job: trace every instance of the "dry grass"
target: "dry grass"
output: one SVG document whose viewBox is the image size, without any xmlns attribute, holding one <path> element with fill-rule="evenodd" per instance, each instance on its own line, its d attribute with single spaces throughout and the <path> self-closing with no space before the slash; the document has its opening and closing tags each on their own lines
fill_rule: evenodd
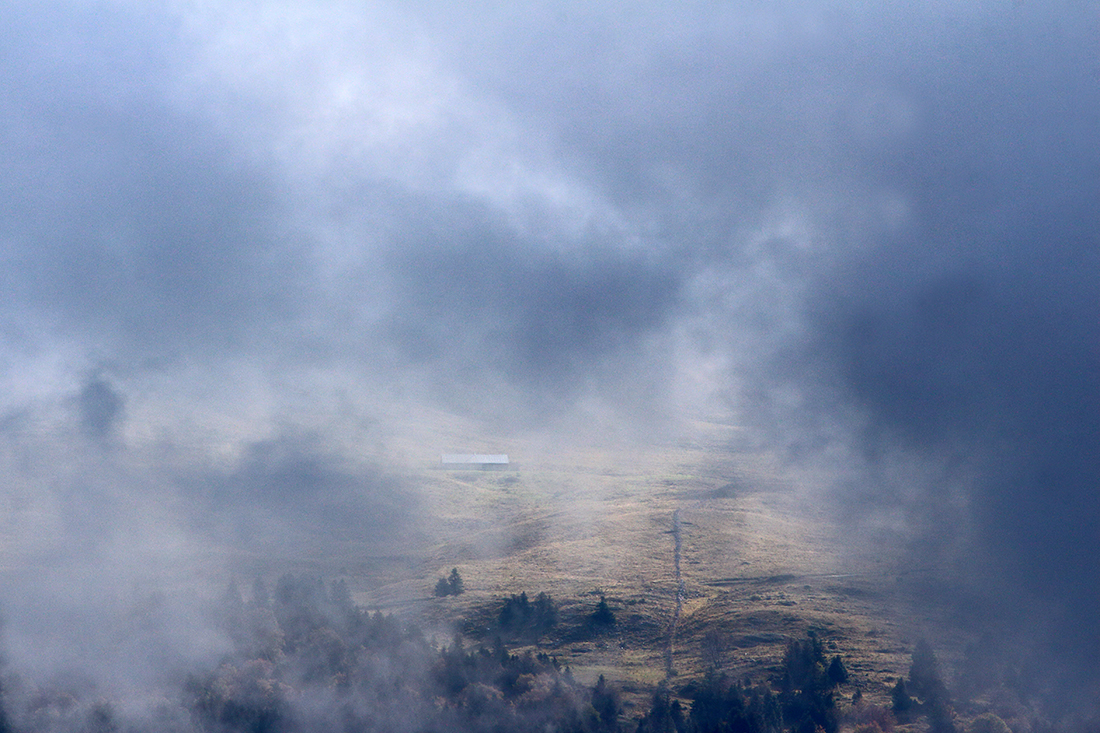
<svg viewBox="0 0 1100 733">
<path fill-rule="evenodd" d="M 716 661 L 725 671 L 760 682 L 772 678 L 788 641 L 815 629 L 825 638 L 830 653 L 842 653 L 856 685 L 869 702 L 885 702 L 894 679 L 907 670 L 914 630 L 930 622 L 914 617 L 888 560 L 837 552 L 836 529 L 823 514 L 810 511 L 800 487 L 785 484 L 768 456 L 730 452 L 728 426 L 700 422 L 694 442 L 647 449 L 559 448 L 538 453 L 518 441 L 459 441 L 454 437 L 466 426 L 447 423 L 437 437 L 439 450 L 423 451 L 418 465 L 411 444 L 401 448 L 420 497 L 421 532 L 396 553 L 369 556 L 369 548 L 344 541 L 328 548 L 324 560 L 314 560 L 313 571 L 346 576 L 360 604 L 418 618 L 446 639 L 457 625 L 473 637 L 491 622 L 502 596 L 546 591 L 562 603 L 562 627 L 541 639 L 518 642 L 556 655 L 583 681 L 594 681 L 600 673 L 620 682 L 629 705 L 645 706 L 654 686 L 665 678 L 665 651 L 676 594 L 671 527 L 674 510 L 682 514 L 682 571 L 687 593 L 672 652 L 677 685 L 699 677 Z M 433 466 L 439 453 L 456 449 L 509 453 L 518 465 L 507 471 L 444 471 Z M 615 630 L 595 636 L 577 630 L 602 593 L 620 620 Z M 433 598 L 432 587 L 451 567 L 458 567 L 468 591 L 460 597 Z"/>
</svg>

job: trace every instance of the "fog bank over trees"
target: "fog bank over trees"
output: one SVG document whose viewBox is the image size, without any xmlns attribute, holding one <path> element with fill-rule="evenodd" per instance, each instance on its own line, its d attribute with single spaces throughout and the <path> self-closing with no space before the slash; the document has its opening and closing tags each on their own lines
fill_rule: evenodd
<svg viewBox="0 0 1100 733">
<path fill-rule="evenodd" d="M 362 3 L 54 1 L 3 5 L 0 214 L 0 535 L 4 550 L 0 599 L 9 669 L 134 681 L 219 656 L 228 643 L 189 601 L 189 587 L 220 585 L 236 552 L 260 556 L 365 529 L 380 554 L 431 535 L 432 513 L 408 471 L 424 436 L 462 424 L 546 446 L 569 439 L 634 447 L 689 438 L 698 416 L 739 425 L 738 448 L 771 453 L 844 526 L 853 546 L 865 539 L 929 572 L 973 626 L 990 625 L 1047 660 L 1053 687 L 1096 680 L 1100 497 L 1100 254 L 1095 213 L 1100 194 L 1098 10 L 1092 2 L 954 2 L 873 6 L 849 2 L 623 4 Z"/>
</svg>

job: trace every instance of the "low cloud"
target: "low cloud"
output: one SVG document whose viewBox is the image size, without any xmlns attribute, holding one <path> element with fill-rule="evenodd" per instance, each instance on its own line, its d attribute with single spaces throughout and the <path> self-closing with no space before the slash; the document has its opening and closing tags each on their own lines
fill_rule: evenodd
<svg viewBox="0 0 1100 733">
<path fill-rule="evenodd" d="M 4 79 L 0 254 L 0 445 L 13 508 L 24 521 L 8 528 L 28 563 L 49 557 L 57 575 L 39 585 L 20 574 L 9 599 L 9 637 L 34 639 L 34 605 L 67 588 L 128 585 L 173 564 L 211 575 L 203 543 L 252 546 L 329 528 L 371 527 L 381 541 L 417 527 L 418 497 L 391 462 L 402 439 L 385 433 L 398 412 L 441 409 L 518 433 L 569 424 L 644 437 L 662 433 L 683 411 L 723 411 L 797 466 L 827 467 L 828 497 L 844 521 L 897 529 L 898 545 L 971 589 L 1058 608 L 1039 636 L 1068 663 L 1100 651 L 1088 612 L 1100 598 L 1096 559 L 1098 408 L 1097 116 L 1095 10 L 1086 3 L 936 3 L 927 8 L 863 8 L 806 1 L 761 8 L 693 3 L 671 7 L 556 6 L 513 10 L 431 3 L 369 9 L 340 1 L 301 11 L 282 3 L 14 3 L 4 11 L 10 38 L 0 53 Z"/>
</svg>

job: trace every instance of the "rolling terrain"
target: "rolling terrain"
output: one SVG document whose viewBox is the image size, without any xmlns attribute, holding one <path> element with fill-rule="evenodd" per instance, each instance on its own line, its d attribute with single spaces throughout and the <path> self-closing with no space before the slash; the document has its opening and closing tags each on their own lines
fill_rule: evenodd
<svg viewBox="0 0 1100 733">
<path fill-rule="evenodd" d="M 735 450 L 737 428 L 714 422 L 698 422 L 694 439 L 643 449 L 634 446 L 603 449 L 529 445 L 501 440 L 476 443 L 470 450 L 510 453 L 509 470 L 445 470 L 437 466 L 438 455 L 403 445 L 409 480 L 419 493 L 417 529 L 381 551 L 365 538 L 328 536 L 327 545 L 298 556 L 257 555 L 241 558 L 240 572 L 272 575 L 286 570 L 346 578 L 357 605 L 421 622 L 445 645 L 459 632 L 467 644 L 494 645 L 499 632 L 495 625 L 503 600 L 512 595 L 548 593 L 558 606 L 559 623 L 544 633 L 503 634 L 510 651 L 538 650 L 555 656 L 588 685 L 601 674 L 622 688 L 626 717 L 643 713 L 656 686 L 667 678 L 674 689 L 700 679 L 712 667 L 753 683 L 774 681 L 788 643 L 814 630 L 825 642 L 827 654 L 841 654 L 853 678 L 840 695 L 848 700 L 858 690 L 865 700 L 888 705 L 893 684 L 908 671 L 914 644 L 925 635 L 944 646 L 940 654 L 947 667 L 969 637 L 955 627 L 922 583 L 922 573 L 883 551 L 854 542 L 814 498 L 814 488 L 788 479 L 778 462 L 759 452 Z M 454 567 L 461 573 L 466 591 L 458 596 L 434 597 L 433 585 Z M 591 631 L 586 620 L 603 597 L 618 619 L 612 629 Z M 676 572 L 676 519 L 680 534 L 679 579 Z"/>
</svg>

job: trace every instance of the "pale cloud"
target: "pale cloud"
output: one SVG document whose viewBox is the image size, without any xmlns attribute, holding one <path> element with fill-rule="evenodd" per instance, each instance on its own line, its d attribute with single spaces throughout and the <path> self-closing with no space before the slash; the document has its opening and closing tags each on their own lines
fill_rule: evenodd
<svg viewBox="0 0 1100 733">
<path fill-rule="evenodd" d="M 67 544 L 101 550 L 122 578 L 142 573 L 70 507 L 109 506 L 137 545 L 161 532 L 183 558 L 211 536 L 256 532 L 255 515 L 279 525 L 294 505 L 291 476 L 369 497 L 357 510 L 409 511 L 416 493 L 385 470 L 387 427 L 401 410 L 452 410 L 509 433 L 602 422 L 633 436 L 656 435 L 681 412 L 724 410 L 750 434 L 803 466 L 834 469 L 833 506 L 857 507 L 919 548 L 961 549 L 933 520 L 963 506 L 975 569 L 964 580 L 1024 596 L 1050 594 L 1078 621 L 1100 596 L 1093 556 L 1075 551 L 1094 540 L 1096 466 L 1096 162 L 1095 9 L 1085 2 L 785 3 L 297 3 L 256 1 L 9 3 L 3 73 L 0 203 L 0 421 L 5 464 L 60 558 Z M 223 526 L 165 510 L 140 523 L 148 506 L 210 508 L 193 497 L 217 494 L 234 510 Z M 258 485 L 286 488 L 269 504 Z M 1084 632 L 1081 649 L 1096 650 L 1100 640 Z M 310 515 L 320 526 L 339 506 Z"/>
</svg>

